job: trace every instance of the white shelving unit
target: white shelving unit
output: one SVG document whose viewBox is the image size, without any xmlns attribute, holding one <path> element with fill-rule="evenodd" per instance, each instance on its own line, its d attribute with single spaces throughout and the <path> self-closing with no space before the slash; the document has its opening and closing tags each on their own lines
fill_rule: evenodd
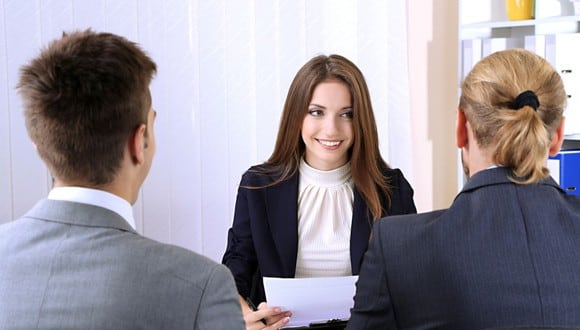
<svg viewBox="0 0 580 330">
<path fill-rule="evenodd" d="M 541 26 L 546 24 L 563 23 L 576 22 L 580 21 L 580 15 L 574 15 L 572 16 L 565 16 L 549 17 L 534 19 L 514 21 L 507 20 L 495 21 L 486 21 L 482 22 L 470 23 L 462 25 L 462 30 L 477 29 L 492 29 L 503 28 L 526 27 L 530 27 Z"/>
<path fill-rule="evenodd" d="M 508 48 L 526 48 L 535 52 L 549 60 L 561 74 L 570 97 L 565 114 L 567 122 L 566 139 L 575 141 L 580 139 L 580 55 L 580 15 L 576 15 L 574 11 L 574 1 L 568 0 L 536 0 L 535 19 L 515 21 L 508 20 L 505 11 L 505 0 L 461 0 L 459 8 L 460 12 L 459 23 L 459 49 L 460 67 L 458 81 L 462 79 L 476 62 L 483 57 L 495 51 Z"/>
<path fill-rule="evenodd" d="M 569 97 L 568 106 L 565 112 L 566 120 L 566 139 L 563 148 L 580 149 L 580 16 L 580 12 L 575 12 L 574 0 L 535 0 L 535 19 L 514 21 L 508 20 L 505 10 L 505 0 L 459 0 L 459 62 L 458 79 L 459 83 L 477 61 L 483 57 L 495 51 L 510 48 L 525 48 L 535 52 L 549 60 L 562 75 Z M 460 169 L 458 184 L 458 190 L 463 186 L 464 176 Z"/>
<path fill-rule="evenodd" d="M 495 37 L 516 37 L 520 36 L 565 33 L 573 33 L 578 32 L 578 24 L 580 21 L 580 13 L 576 12 L 574 8 L 576 2 L 580 0 L 535 0 L 535 19 L 514 21 L 508 20 L 505 10 L 505 0 L 460 0 L 459 7 L 459 25 L 460 23 L 459 35 L 461 40 L 479 37 L 497 38 Z"/>
</svg>

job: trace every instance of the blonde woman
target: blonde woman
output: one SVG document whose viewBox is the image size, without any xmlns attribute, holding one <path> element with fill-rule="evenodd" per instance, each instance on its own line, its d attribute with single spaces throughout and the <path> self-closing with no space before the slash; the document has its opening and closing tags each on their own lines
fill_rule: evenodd
<svg viewBox="0 0 580 330">
<path fill-rule="evenodd" d="M 522 326 L 545 327 L 559 326 L 580 327 L 580 198 L 565 193 L 549 175 L 546 165 L 548 155 L 555 155 L 563 142 L 564 112 L 567 98 L 560 76 L 546 60 L 526 50 L 514 49 L 494 53 L 477 63 L 464 80 L 457 115 L 456 140 L 461 152 L 468 181 L 449 209 L 411 216 L 398 216 L 376 222 L 371 242 L 360 273 L 354 305 L 347 329 L 422 329 L 426 328 L 463 329 L 512 328 Z"/>
</svg>

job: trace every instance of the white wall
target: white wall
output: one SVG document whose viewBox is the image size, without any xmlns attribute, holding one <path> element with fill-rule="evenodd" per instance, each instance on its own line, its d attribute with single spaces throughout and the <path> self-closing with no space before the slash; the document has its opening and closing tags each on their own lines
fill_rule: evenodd
<svg viewBox="0 0 580 330">
<path fill-rule="evenodd" d="M 428 0 L 409 0 L 407 4 L 409 82 L 413 140 L 412 173 L 415 184 L 415 202 L 419 211 L 425 211 L 449 207 L 457 192 L 458 180 L 457 148 L 455 142 L 455 118 L 458 99 L 458 1 Z"/>
<path fill-rule="evenodd" d="M 50 190 L 49 175 L 31 147 L 24 129 L 20 99 L 14 90 L 19 67 L 36 54 L 40 47 L 61 34 L 63 30 L 92 28 L 98 31 L 110 31 L 139 42 L 158 64 L 158 74 L 152 84 L 153 103 L 158 113 L 156 124 L 158 150 L 152 169 L 134 209 L 139 231 L 149 237 L 180 245 L 219 260 L 225 247 L 227 230 L 231 223 L 237 185 L 241 175 L 250 165 L 264 161 L 272 151 L 284 98 L 291 80 L 299 67 L 315 54 L 341 53 L 357 63 L 367 78 L 378 123 L 382 154 L 391 165 L 402 169 L 415 188 L 420 209 L 430 207 L 432 192 L 419 185 L 414 176 L 421 171 L 413 160 L 422 146 L 412 140 L 407 81 L 406 1 L 264 0 L 167 0 L 163 1 L 151 0 L 0 0 L 0 222 L 6 222 L 21 215 Z M 420 93 L 414 93 L 415 100 L 425 96 Z"/>
</svg>

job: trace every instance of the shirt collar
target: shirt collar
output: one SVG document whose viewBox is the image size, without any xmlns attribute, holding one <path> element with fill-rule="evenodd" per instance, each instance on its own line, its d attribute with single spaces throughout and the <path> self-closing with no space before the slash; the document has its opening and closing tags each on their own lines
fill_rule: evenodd
<svg viewBox="0 0 580 330">
<path fill-rule="evenodd" d="M 352 180 L 350 168 L 350 162 L 348 162 L 344 165 L 338 168 L 331 170 L 324 171 L 316 169 L 312 167 L 305 162 L 304 158 L 301 158 L 299 168 L 301 182 L 305 182 L 312 183 L 319 186 L 332 187 L 341 185 Z"/>
<path fill-rule="evenodd" d="M 108 209 L 118 214 L 125 219 L 132 228 L 136 230 L 135 220 L 134 220 L 132 207 L 129 202 L 111 193 L 101 190 L 79 187 L 68 187 L 56 187 L 51 190 L 47 198 L 51 200 L 57 200 L 68 201 L 92 205 Z"/>
</svg>

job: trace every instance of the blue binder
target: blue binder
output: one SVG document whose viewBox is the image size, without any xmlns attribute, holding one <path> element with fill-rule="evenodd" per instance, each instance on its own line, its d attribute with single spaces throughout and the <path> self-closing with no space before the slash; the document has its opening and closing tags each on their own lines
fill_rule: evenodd
<svg viewBox="0 0 580 330">
<path fill-rule="evenodd" d="M 557 167 L 560 173 L 552 173 L 552 176 L 556 175 L 555 179 L 558 180 L 560 185 L 567 193 L 575 195 L 580 195 L 580 150 L 563 150 L 555 156 L 550 158 L 551 160 L 555 160 L 559 163 Z"/>
</svg>

